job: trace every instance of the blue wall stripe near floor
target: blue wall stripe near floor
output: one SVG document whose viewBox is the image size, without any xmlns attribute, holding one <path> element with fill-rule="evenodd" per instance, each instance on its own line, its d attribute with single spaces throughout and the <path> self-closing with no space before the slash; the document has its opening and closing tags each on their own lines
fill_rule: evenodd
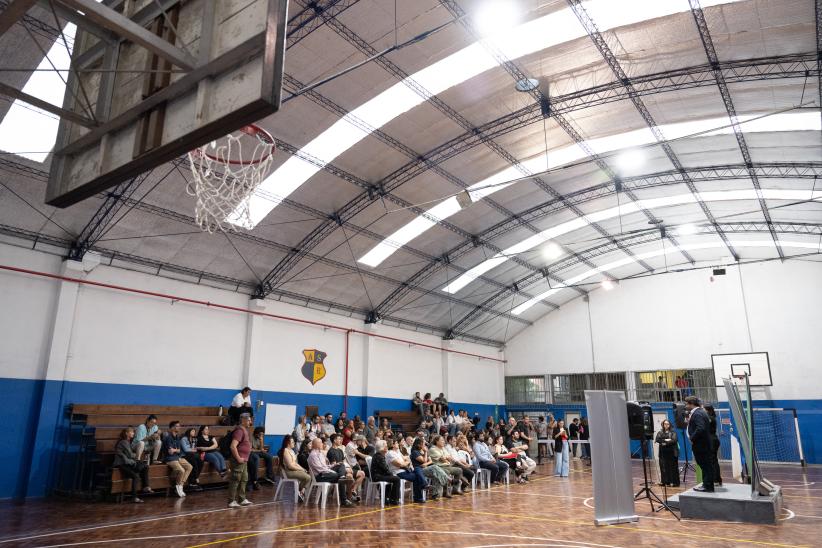
<svg viewBox="0 0 822 548">
<path fill-rule="evenodd" d="M 228 406 L 238 388 L 223 389 L 80 382 L 41 381 L 0 378 L 0 396 L 8 408 L 14 410 L 14 420 L 7 425 L 0 448 L 0 461 L 10 468 L 11 473 L 0 475 L 0 498 L 18 498 L 44 496 L 60 482 L 64 487 L 76 471 L 71 461 L 64 457 L 67 447 L 70 453 L 76 453 L 79 446 L 78 430 L 69 427 L 68 405 L 75 403 L 200 406 Z M 343 409 L 344 397 L 340 395 L 255 391 L 253 395 L 254 401 L 261 400 L 267 403 L 296 405 L 298 415 L 303 413 L 305 406 L 317 405 L 321 413 L 330 412 L 336 416 Z M 348 397 L 348 415 L 366 417 L 381 409 L 388 410 L 411 409 L 410 399 Z M 479 413 L 482 420 L 504 410 L 503 406 L 454 402 L 452 407 L 466 409 L 470 414 Z M 266 441 L 275 449 L 281 445 L 282 436 L 269 436 Z M 255 424 L 264 425 L 264 407 L 255 418 Z"/>
</svg>

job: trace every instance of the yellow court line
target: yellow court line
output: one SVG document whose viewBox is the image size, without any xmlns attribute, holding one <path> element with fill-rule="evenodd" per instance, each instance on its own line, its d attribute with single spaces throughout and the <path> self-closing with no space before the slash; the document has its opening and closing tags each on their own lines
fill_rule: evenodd
<svg viewBox="0 0 822 548">
<path fill-rule="evenodd" d="M 230 542 L 247 538 L 287 531 L 334 521 L 338 521 L 375 513 L 377 513 L 400 508 L 400 506 L 394 506 L 361 512 L 353 514 L 331 518 L 289 526 L 271 531 L 267 531 L 219 540 L 186 547 L 189 548 L 200 548 L 213 545 Z M 407 507 L 413 507 L 418 505 L 411 504 Z"/>
<path fill-rule="evenodd" d="M 762 541 L 715 536 L 671 531 L 667 530 L 663 531 L 638 527 L 632 527 L 617 525 L 610 525 L 609 528 L 615 528 L 640 533 L 650 533 L 666 535 L 674 535 L 697 539 L 737 542 L 785 548 L 811 548 L 807 545 L 800 545 L 773 543 Z M 499 517 L 508 517 L 518 519 L 575 525 L 582 525 L 593 527 L 597 530 L 607 531 L 607 528 L 601 528 L 589 522 L 564 520 L 552 518 L 542 518 L 530 516 L 523 516 L 515 514 L 507 514 L 469 510 L 463 510 L 446 507 L 442 507 L 441 510 Z"/>
</svg>

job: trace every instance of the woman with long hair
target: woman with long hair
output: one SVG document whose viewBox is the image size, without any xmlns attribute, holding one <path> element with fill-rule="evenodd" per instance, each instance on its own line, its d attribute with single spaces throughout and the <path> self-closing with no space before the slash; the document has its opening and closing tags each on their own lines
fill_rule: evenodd
<svg viewBox="0 0 822 548">
<path fill-rule="evenodd" d="M 718 457 L 719 457 L 720 444 L 717 432 L 717 419 L 714 407 L 710 404 L 705 404 L 703 407 L 707 413 L 710 421 L 709 426 L 709 433 L 712 445 L 711 458 L 712 467 L 714 472 L 714 483 L 721 486 L 722 484 Z"/>
<path fill-rule="evenodd" d="M 664 485 L 676 487 L 680 484 L 678 465 L 679 450 L 677 434 L 673 428 L 669 420 L 663 420 L 661 430 L 657 432 L 655 439 L 655 443 L 659 444 L 659 462 L 661 479 L 660 483 Z"/>
<path fill-rule="evenodd" d="M 569 452 L 568 431 L 566 430 L 564 420 L 558 420 L 553 431 L 554 447 L 556 457 L 555 476 L 564 477 L 568 477 L 569 473 Z"/>
<path fill-rule="evenodd" d="M 450 480 L 448 475 L 442 468 L 435 466 L 429 457 L 425 442 L 420 438 L 416 438 L 413 443 L 410 453 L 410 458 L 415 471 L 421 470 L 423 475 L 430 480 L 430 484 L 432 491 L 431 500 L 435 500 L 442 496 L 445 498 L 451 498 L 446 488 Z"/>
<path fill-rule="evenodd" d="M 146 494 L 154 493 L 149 486 L 149 479 L 148 474 L 149 468 L 144 462 L 137 460 L 132 448 L 132 441 L 136 431 L 131 427 L 127 427 L 122 430 L 115 448 L 115 455 L 114 466 L 120 468 L 122 476 L 126 479 L 131 479 L 131 493 L 133 502 L 140 503 L 144 501 L 137 496 L 137 490 L 138 480 L 140 480 L 142 485 L 142 492 Z"/>
<path fill-rule="evenodd" d="M 216 439 L 210 435 L 209 429 L 208 425 L 201 425 L 198 431 L 197 440 L 197 449 L 204 454 L 204 460 L 212 465 L 222 478 L 226 477 L 227 472 L 225 459 L 218 449 L 218 443 Z"/>
<path fill-rule="evenodd" d="M 288 479 L 296 479 L 299 483 L 299 497 L 302 501 L 304 497 L 304 491 L 310 480 L 310 476 L 299 464 L 294 450 L 295 442 L 291 435 L 285 435 L 280 449 L 278 453 L 279 460 L 282 471 Z"/>
</svg>

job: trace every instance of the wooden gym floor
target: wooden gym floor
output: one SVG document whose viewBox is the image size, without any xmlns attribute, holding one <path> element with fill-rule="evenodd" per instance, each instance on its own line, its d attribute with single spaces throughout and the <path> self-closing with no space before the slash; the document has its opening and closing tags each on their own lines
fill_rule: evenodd
<svg viewBox="0 0 822 548">
<path fill-rule="evenodd" d="M 0 503 L 0 548 L 15 546 L 170 546 L 177 547 L 212 546 L 420 546 L 511 547 L 515 546 L 584 547 L 689 546 L 712 547 L 747 546 L 822 546 L 822 467 L 765 466 L 767 477 L 784 487 L 785 514 L 779 525 L 767 526 L 715 522 L 677 521 L 667 513 L 651 513 L 647 499 L 636 503 L 639 523 L 602 527 L 593 525 L 591 469 L 574 460 L 570 479 L 553 478 L 551 462 L 541 465 L 529 484 L 498 487 L 447 500 L 380 509 L 374 505 L 339 509 L 333 504 L 324 511 L 272 500 L 274 489 L 268 486 L 248 496 L 256 505 L 239 510 L 227 510 L 225 489 L 191 494 L 185 499 L 148 497 L 144 504 L 86 503 L 64 500 L 32 501 L 24 504 Z M 633 463 L 637 486 L 641 480 L 641 465 Z"/>
</svg>

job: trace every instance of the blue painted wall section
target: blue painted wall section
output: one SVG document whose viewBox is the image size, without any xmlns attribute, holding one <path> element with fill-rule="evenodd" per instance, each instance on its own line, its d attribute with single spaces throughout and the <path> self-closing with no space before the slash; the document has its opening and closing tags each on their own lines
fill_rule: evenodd
<svg viewBox="0 0 822 548">
<path fill-rule="evenodd" d="M 0 459 L 7 466 L 10 473 L 0 475 L 0 498 L 20 498 L 44 496 L 59 484 L 66 485 L 76 472 L 75 459 L 82 442 L 79 428 L 70 424 L 68 409 L 71 404 L 123 404 L 154 405 L 227 406 L 240 387 L 225 389 L 76 382 L 43 381 L 0 378 L 0 396 L 15 419 L 7 422 L 0 448 Z M 330 412 L 336 416 L 343 409 L 344 397 L 340 395 L 255 391 L 253 401 L 261 400 L 267 403 L 296 405 L 299 416 L 307 405 L 317 405 L 321 413 Z M 348 415 L 366 417 L 381 409 L 390 410 L 411 409 L 410 399 L 348 397 Z M 503 410 L 501 406 L 453 402 L 452 407 L 466 409 L 472 417 L 476 411 L 484 422 L 485 418 Z M 275 452 L 281 444 L 282 436 L 267 436 L 267 441 Z M 255 416 L 255 425 L 264 425 L 264 407 Z"/>
</svg>

